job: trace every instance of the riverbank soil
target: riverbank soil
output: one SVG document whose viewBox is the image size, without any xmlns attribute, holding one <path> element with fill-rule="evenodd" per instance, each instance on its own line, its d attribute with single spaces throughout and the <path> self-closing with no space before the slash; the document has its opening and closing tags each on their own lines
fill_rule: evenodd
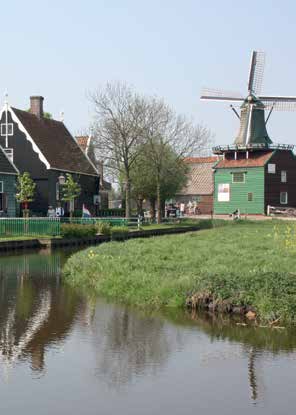
<svg viewBox="0 0 296 415">
<path fill-rule="evenodd" d="M 271 220 L 273 221 L 252 221 L 227 222 L 227 225 L 180 235 L 161 236 L 156 238 L 131 240 L 123 243 L 113 242 L 96 247 L 89 248 L 72 256 L 65 265 L 64 274 L 67 281 L 74 286 L 94 289 L 99 294 L 118 301 L 139 306 L 164 307 L 184 307 L 186 303 L 193 308 L 211 304 L 211 312 L 251 312 L 262 320 L 296 322 L 296 225 L 290 222 Z M 191 298 L 206 298 L 205 302 L 190 303 Z"/>
</svg>

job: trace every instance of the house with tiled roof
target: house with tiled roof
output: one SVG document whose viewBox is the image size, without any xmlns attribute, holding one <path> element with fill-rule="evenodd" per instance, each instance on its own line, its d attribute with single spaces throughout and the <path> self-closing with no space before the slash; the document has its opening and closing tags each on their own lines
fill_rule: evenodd
<svg viewBox="0 0 296 415">
<path fill-rule="evenodd" d="M 211 214 L 213 211 L 213 195 L 214 191 L 213 168 L 218 161 L 218 156 L 213 157 L 188 157 L 184 159 L 189 168 L 188 175 L 188 180 L 186 185 L 176 196 L 176 202 L 183 203 L 187 206 L 197 206 L 197 212 L 201 214 Z"/>
<path fill-rule="evenodd" d="M 8 217 L 6 216 L 14 217 L 16 214 L 16 182 L 19 171 L 2 148 L 0 146 L 0 217 Z"/>
<path fill-rule="evenodd" d="M 29 172 L 36 185 L 35 199 L 30 205 L 30 210 L 36 215 L 45 215 L 49 206 L 57 207 L 62 205 L 67 213 L 69 206 L 61 200 L 61 180 L 69 172 L 81 187 L 81 194 L 75 201 L 75 209 L 81 209 L 84 203 L 90 211 L 94 212 L 95 207 L 94 202 L 99 192 L 99 174 L 95 166 L 82 150 L 63 122 L 46 117 L 43 110 L 43 96 L 31 96 L 30 101 L 30 111 L 24 111 L 10 106 L 6 103 L 0 114 L 0 145 L 6 154 L 20 172 Z"/>
<path fill-rule="evenodd" d="M 86 155 L 92 162 L 96 166 L 100 176 L 100 200 L 99 207 L 102 209 L 108 208 L 109 202 L 109 198 L 112 188 L 112 184 L 105 180 L 104 175 L 104 166 L 102 161 L 99 161 L 95 154 L 94 141 L 93 137 L 90 135 L 85 135 L 81 136 L 76 136 L 76 140 L 78 144 L 83 151 Z"/>
<path fill-rule="evenodd" d="M 293 151 L 288 149 L 274 148 L 276 149 L 248 150 L 239 149 L 239 151 L 225 151 L 221 160 L 215 165 L 214 172 L 214 182 L 215 186 L 214 201 L 214 210 L 215 214 L 230 214 L 239 209 L 240 213 L 245 215 L 250 214 L 264 215 L 267 211 L 267 206 L 282 207 L 296 207 L 296 160 Z"/>
</svg>

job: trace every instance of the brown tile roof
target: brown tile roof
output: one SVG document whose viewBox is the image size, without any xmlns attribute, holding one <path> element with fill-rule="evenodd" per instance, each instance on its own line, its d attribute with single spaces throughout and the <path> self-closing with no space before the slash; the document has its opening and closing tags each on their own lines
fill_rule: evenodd
<svg viewBox="0 0 296 415">
<path fill-rule="evenodd" d="M 184 161 L 187 163 L 212 163 L 218 161 L 218 157 L 216 156 L 212 156 L 210 157 L 188 157 L 184 158 Z"/>
<path fill-rule="evenodd" d="M 40 119 L 35 115 L 28 112 L 13 108 L 12 109 L 28 133 L 34 141 L 50 165 L 50 168 L 66 171 L 94 175 L 98 174 L 92 165 L 88 160 L 75 140 L 62 122 L 50 119 L 44 117 Z"/>
<path fill-rule="evenodd" d="M 189 165 L 188 181 L 186 186 L 182 190 L 179 194 L 184 195 L 207 195 L 212 194 L 214 189 L 213 178 L 213 173 L 212 169 L 219 158 L 215 157 L 195 157 L 190 159 L 189 157 L 190 161 L 186 161 L 190 164 Z"/>
<path fill-rule="evenodd" d="M 83 151 L 86 152 L 89 138 L 89 136 L 78 136 L 76 137 L 75 137 L 78 144 Z"/>
<path fill-rule="evenodd" d="M 251 152 L 248 159 L 244 158 L 235 160 L 233 159 L 227 159 L 221 160 L 216 164 L 215 168 L 234 168 L 255 167 L 261 167 L 265 165 L 265 164 L 269 159 L 273 153 L 273 151 L 270 151 L 266 152 Z"/>
</svg>

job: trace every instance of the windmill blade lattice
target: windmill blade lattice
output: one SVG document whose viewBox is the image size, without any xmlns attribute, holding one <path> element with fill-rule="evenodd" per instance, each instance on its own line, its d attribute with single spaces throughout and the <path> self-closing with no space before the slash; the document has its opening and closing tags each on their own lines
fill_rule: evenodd
<svg viewBox="0 0 296 415">
<path fill-rule="evenodd" d="M 265 109 L 271 109 L 277 111 L 296 111 L 296 97 L 273 96 L 261 96 L 259 97 L 260 101 L 264 104 Z"/>
<path fill-rule="evenodd" d="M 243 102 L 244 98 L 243 97 L 239 92 L 235 91 L 227 91 L 219 89 L 209 88 L 203 88 L 201 92 L 201 96 L 200 99 L 203 100 L 211 100 L 226 101 L 239 102 Z"/>
<path fill-rule="evenodd" d="M 265 53 L 260 51 L 254 51 L 252 52 L 250 69 L 249 73 L 248 88 L 249 93 L 253 93 L 258 96 L 261 92 L 263 80 L 264 71 L 265 63 Z"/>
</svg>

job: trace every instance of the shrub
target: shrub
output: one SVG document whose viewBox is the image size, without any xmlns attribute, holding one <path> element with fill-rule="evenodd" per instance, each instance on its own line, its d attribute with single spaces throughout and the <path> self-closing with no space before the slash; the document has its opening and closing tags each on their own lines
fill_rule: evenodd
<svg viewBox="0 0 296 415">
<path fill-rule="evenodd" d="M 96 226 L 97 232 L 103 235 L 110 235 L 111 231 L 111 226 L 109 222 L 97 222 Z"/>
<path fill-rule="evenodd" d="M 66 238 L 78 238 L 94 236 L 97 234 L 97 230 L 95 225 L 91 225 L 73 224 L 62 224 L 61 227 L 61 235 Z"/>
<path fill-rule="evenodd" d="M 111 227 L 111 238 L 112 240 L 121 239 L 126 239 L 127 236 L 129 231 L 128 227 L 124 226 L 115 226 Z"/>
</svg>

